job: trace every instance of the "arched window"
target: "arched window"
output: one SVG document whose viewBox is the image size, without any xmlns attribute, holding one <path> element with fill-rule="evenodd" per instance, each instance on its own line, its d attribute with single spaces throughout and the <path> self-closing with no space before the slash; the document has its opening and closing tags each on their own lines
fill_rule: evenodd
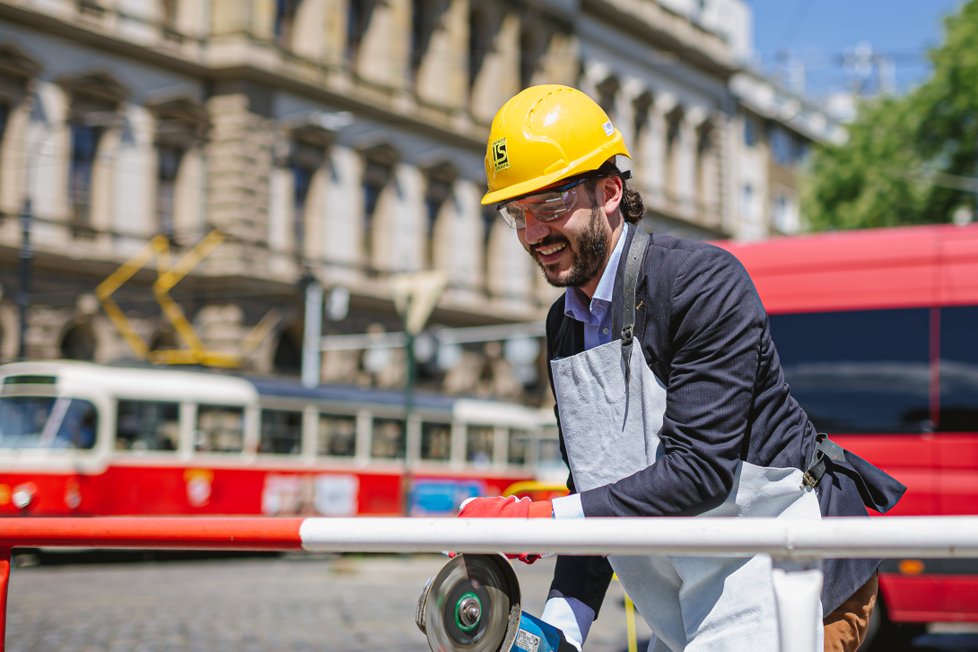
<svg viewBox="0 0 978 652">
<path fill-rule="evenodd" d="M 597 102 L 613 121 L 616 117 L 616 104 L 620 86 L 619 81 L 613 77 L 609 77 L 597 85 Z"/>
<path fill-rule="evenodd" d="M 275 0 L 275 13 L 273 29 L 273 34 L 276 45 L 285 49 L 290 49 L 293 45 L 292 41 L 293 37 L 296 15 L 301 0 Z"/>
<path fill-rule="evenodd" d="M 150 340 L 149 349 L 151 351 L 174 350 L 180 348 L 175 334 L 173 330 L 169 328 L 162 328 L 155 333 Z"/>
<path fill-rule="evenodd" d="M 524 22 L 520 36 L 520 80 L 521 88 L 526 88 L 534 83 L 534 79 L 541 66 L 548 44 L 549 36 L 547 31 L 540 21 L 531 20 Z"/>
<path fill-rule="evenodd" d="M 679 168 L 681 164 L 681 133 L 683 118 L 683 113 L 681 107 L 677 106 L 666 117 L 665 164 L 664 193 L 668 201 L 675 202 L 679 200 L 680 194 L 681 172 Z"/>
<path fill-rule="evenodd" d="M 346 40 L 345 56 L 348 63 L 352 65 L 356 62 L 360 47 L 367 30 L 372 9 L 372 0 L 348 0 L 347 11 Z"/>
<path fill-rule="evenodd" d="M 427 261 L 425 261 L 427 268 L 437 268 L 436 243 L 437 226 L 445 203 L 453 197 L 453 186 L 457 173 L 453 165 L 446 163 L 441 163 L 426 169 L 427 182 L 424 201 L 425 205 L 426 221 Z"/>
<path fill-rule="evenodd" d="M 76 235 L 90 235 L 93 208 L 92 201 L 96 175 L 109 173 L 107 169 L 99 170 L 100 145 L 107 130 L 120 128 L 122 121 L 121 106 L 128 94 L 125 88 L 110 75 L 103 73 L 95 73 L 61 80 L 61 84 L 72 99 L 68 120 L 70 133 L 69 206 L 73 219 L 73 227 Z"/>
<path fill-rule="evenodd" d="M 379 216 L 378 212 L 382 209 L 382 201 L 385 190 L 394 177 L 394 165 L 398 156 L 396 151 L 388 145 L 381 144 L 363 151 L 364 164 L 361 184 L 363 195 L 363 258 L 368 269 L 372 269 L 374 264 L 375 242 L 375 224 Z"/>
<path fill-rule="evenodd" d="M 482 69 L 485 60 L 492 46 L 492 30 L 485 5 L 481 3 L 474 3 L 470 4 L 469 21 L 468 46 L 468 84 L 470 91 L 474 86 Z"/>
<path fill-rule="evenodd" d="M 432 36 L 436 29 L 440 0 L 412 0 L 412 27 L 410 47 L 410 53 L 411 75 L 412 79 L 416 78 L 428 49 Z"/>
<path fill-rule="evenodd" d="M 483 285 L 487 292 L 490 292 L 491 285 L 490 280 L 494 270 L 492 243 L 492 238 L 493 232 L 498 223 L 502 222 L 494 206 L 482 206 L 481 214 L 483 226 L 483 248 L 484 252 L 483 281 Z"/>
<path fill-rule="evenodd" d="M 275 373 L 287 375 L 296 375 L 301 372 L 302 360 L 302 356 L 301 345 L 296 336 L 291 330 L 285 330 L 280 333 L 278 342 L 275 349 L 273 357 L 273 369 Z"/>
<path fill-rule="evenodd" d="M 187 155 L 203 144 L 207 136 L 209 122 L 206 110 L 194 99 L 185 96 L 147 104 L 156 119 L 154 138 L 157 158 L 155 205 L 156 221 L 154 231 L 174 240 L 178 230 L 177 219 L 180 207 L 188 205 L 195 181 L 192 169 L 188 174 L 185 164 Z M 188 215 L 183 218 L 183 226 L 189 226 Z"/>
<path fill-rule="evenodd" d="M 94 360 L 96 347 L 94 335 L 89 325 L 76 323 L 68 327 L 62 336 L 59 346 L 60 355 L 63 359 L 76 360 Z"/>
</svg>

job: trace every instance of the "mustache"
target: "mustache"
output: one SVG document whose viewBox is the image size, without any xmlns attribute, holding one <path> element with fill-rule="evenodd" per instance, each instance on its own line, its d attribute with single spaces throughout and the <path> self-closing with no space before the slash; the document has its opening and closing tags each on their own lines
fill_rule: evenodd
<svg viewBox="0 0 978 652">
<path fill-rule="evenodd" d="M 542 241 L 531 246 L 532 251 L 535 252 L 539 249 L 562 243 L 570 244 L 567 239 L 559 236 L 549 236 Z"/>
</svg>

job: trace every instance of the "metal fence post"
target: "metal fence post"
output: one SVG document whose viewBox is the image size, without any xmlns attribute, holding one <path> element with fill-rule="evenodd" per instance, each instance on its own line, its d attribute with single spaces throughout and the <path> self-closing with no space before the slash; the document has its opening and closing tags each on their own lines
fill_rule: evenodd
<svg viewBox="0 0 978 652">
<path fill-rule="evenodd" d="M 7 596 L 9 584 L 11 567 L 12 548 L 8 546 L 0 546 L 0 652 L 4 652 L 5 648 L 5 640 L 7 604 Z"/>
</svg>

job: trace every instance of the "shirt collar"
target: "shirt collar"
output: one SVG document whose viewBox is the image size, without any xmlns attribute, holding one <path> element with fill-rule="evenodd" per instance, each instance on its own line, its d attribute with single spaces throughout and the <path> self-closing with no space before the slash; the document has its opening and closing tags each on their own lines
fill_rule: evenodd
<svg viewBox="0 0 978 652">
<path fill-rule="evenodd" d="M 629 225 L 625 222 L 624 227 L 607 263 L 589 305 L 586 301 L 586 296 L 576 288 L 571 287 L 565 288 L 565 315 L 584 323 L 598 323 L 612 302 L 614 286 L 620 259 L 628 232 Z"/>
</svg>

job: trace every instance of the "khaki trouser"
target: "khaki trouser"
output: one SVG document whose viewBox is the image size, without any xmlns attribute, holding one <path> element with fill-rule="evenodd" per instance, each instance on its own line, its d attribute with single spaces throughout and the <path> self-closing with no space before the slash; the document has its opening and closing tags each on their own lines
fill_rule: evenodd
<svg viewBox="0 0 978 652">
<path fill-rule="evenodd" d="M 824 641 L 824 652 L 855 652 L 864 640 L 869 623 L 876 604 L 878 588 L 878 575 L 875 575 L 833 612 L 823 619 Z"/>
</svg>

